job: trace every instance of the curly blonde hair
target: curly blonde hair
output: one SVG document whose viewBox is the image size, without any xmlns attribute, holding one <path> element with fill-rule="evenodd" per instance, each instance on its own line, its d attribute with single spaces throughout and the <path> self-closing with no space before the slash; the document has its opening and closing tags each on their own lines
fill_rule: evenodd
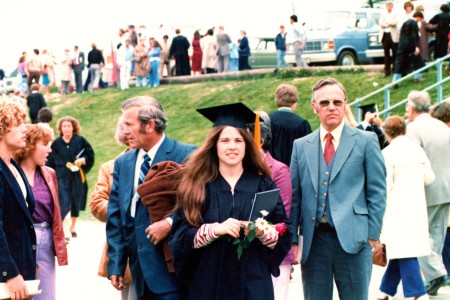
<svg viewBox="0 0 450 300">
<path fill-rule="evenodd" d="M 59 135 L 61 136 L 63 135 L 62 130 L 62 123 L 65 122 L 71 122 L 73 127 L 73 135 L 78 135 L 81 133 L 81 129 L 82 129 L 78 120 L 73 117 L 69 116 L 64 116 L 57 121 L 56 129 L 57 129 Z"/>
<path fill-rule="evenodd" d="M 45 144 L 49 142 L 54 140 L 53 130 L 49 127 L 43 124 L 28 124 L 27 127 L 26 144 L 25 148 L 20 149 L 14 153 L 13 157 L 19 164 L 31 155 L 35 149 L 38 142 L 41 141 Z"/>
<path fill-rule="evenodd" d="M 13 102 L 9 101 L 0 101 L 0 140 L 2 140 L 5 134 L 9 132 L 11 127 L 16 123 L 20 123 L 25 121 L 27 116 L 24 110 L 17 104 Z"/>
</svg>

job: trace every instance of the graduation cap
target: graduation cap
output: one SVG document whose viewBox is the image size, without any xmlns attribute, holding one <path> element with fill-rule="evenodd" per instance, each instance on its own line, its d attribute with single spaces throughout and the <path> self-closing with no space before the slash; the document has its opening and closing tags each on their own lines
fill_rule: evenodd
<svg viewBox="0 0 450 300">
<path fill-rule="evenodd" d="M 367 112 L 376 113 L 378 112 L 378 108 L 376 103 L 372 103 L 370 104 L 362 105 L 359 107 L 361 111 L 361 118 L 363 121 Z"/>
<path fill-rule="evenodd" d="M 263 121 L 259 116 L 242 103 L 238 102 L 239 103 L 228 104 L 205 108 L 197 109 L 197 111 L 212 122 L 213 122 L 213 127 L 224 125 L 239 128 L 247 128 L 247 124 L 251 123 L 255 123 L 255 133 L 260 136 L 260 132 L 259 128 L 260 126 L 259 122 Z M 255 142 L 260 146 L 260 137 L 255 136 Z"/>
</svg>

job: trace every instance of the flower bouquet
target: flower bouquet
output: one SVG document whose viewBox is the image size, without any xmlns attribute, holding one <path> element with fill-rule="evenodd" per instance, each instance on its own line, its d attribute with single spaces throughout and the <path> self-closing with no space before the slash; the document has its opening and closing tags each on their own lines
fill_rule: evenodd
<svg viewBox="0 0 450 300">
<path fill-rule="evenodd" d="M 286 226 L 284 222 L 273 225 L 264 218 L 270 213 L 265 210 L 259 212 L 263 216 L 258 218 L 254 221 L 251 221 L 246 224 L 244 222 L 241 228 L 241 232 L 240 237 L 234 239 L 232 244 L 237 245 L 237 250 L 238 260 L 240 260 L 243 252 L 256 237 L 260 237 L 265 234 L 267 239 L 272 239 L 279 235 L 283 235 L 286 230 Z"/>
</svg>

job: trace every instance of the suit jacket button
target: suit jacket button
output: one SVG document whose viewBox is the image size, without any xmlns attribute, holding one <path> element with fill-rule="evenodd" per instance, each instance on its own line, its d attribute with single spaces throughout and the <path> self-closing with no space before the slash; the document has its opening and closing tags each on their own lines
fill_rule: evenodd
<svg viewBox="0 0 450 300">
<path fill-rule="evenodd" d="M 32 248 L 32 250 L 36 250 L 37 249 L 36 245 L 33 245 Z"/>
<path fill-rule="evenodd" d="M 3 276 L 7 276 L 8 274 L 5 270 L 2 274 Z"/>
<path fill-rule="evenodd" d="M 316 218 L 314 217 L 312 217 L 312 221 L 315 222 L 316 220 Z"/>
</svg>

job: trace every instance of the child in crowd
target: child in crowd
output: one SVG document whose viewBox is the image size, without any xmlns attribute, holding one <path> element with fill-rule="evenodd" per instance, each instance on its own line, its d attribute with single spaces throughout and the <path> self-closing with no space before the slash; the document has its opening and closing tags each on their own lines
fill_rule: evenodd
<svg viewBox="0 0 450 300">
<path fill-rule="evenodd" d="M 31 92 L 27 97 L 27 105 L 29 109 L 29 114 L 31 122 L 34 124 L 38 123 L 38 113 L 40 109 L 47 106 L 44 97 L 40 92 L 40 85 L 36 83 L 33 83 L 30 88 L 30 92 Z"/>
</svg>

